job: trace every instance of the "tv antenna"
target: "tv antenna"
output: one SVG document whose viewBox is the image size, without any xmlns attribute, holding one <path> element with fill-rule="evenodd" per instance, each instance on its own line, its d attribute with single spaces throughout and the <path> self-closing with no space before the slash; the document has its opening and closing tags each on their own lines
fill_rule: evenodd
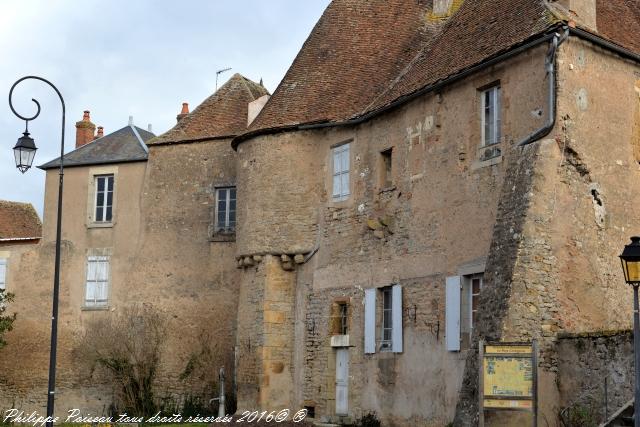
<svg viewBox="0 0 640 427">
<path fill-rule="evenodd" d="M 227 68 L 221 69 L 217 71 L 216 72 L 216 90 L 217 92 L 218 84 L 218 79 L 219 75 L 232 69 L 231 67 Z"/>
</svg>

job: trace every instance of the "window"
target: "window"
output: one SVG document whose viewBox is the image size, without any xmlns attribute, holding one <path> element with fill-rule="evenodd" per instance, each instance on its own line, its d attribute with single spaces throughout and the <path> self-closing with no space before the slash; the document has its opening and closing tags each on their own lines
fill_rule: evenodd
<svg viewBox="0 0 640 427">
<path fill-rule="evenodd" d="M 236 218 L 236 187 L 227 187 L 225 188 L 220 188 L 216 189 L 216 210 L 215 233 L 231 233 L 235 232 Z"/>
<path fill-rule="evenodd" d="M 456 351 L 469 348 L 479 309 L 479 299 L 481 290 L 483 286 L 483 273 L 448 277 L 446 280 L 446 298 L 445 329 L 447 350 L 452 351 Z"/>
<path fill-rule="evenodd" d="M 388 188 L 392 187 L 393 183 L 392 166 L 392 148 L 381 152 L 381 178 L 380 183 L 383 188 Z"/>
<path fill-rule="evenodd" d="M 403 350 L 402 293 L 402 288 L 399 284 L 378 289 L 365 289 L 365 331 L 364 335 L 365 341 L 364 346 L 366 354 L 375 353 L 377 349 L 384 351 L 391 351 L 395 353 L 401 353 Z M 378 293 L 381 297 L 380 318 L 379 328 L 376 327 L 376 296 Z M 380 331 L 378 337 L 376 337 L 376 330 Z"/>
<path fill-rule="evenodd" d="M 340 335 L 347 335 L 348 333 L 348 305 L 345 303 L 340 303 L 339 305 L 340 327 Z"/>
<path fill-rule="evenodd" d="M 333 166 L 333 199 L 337 201 L 346 200 L 350 194 L 349 176 L 350 158 L 350 144 L 348 143 L 332 148 Z"/>
<path fill-rule="evenodd" d="M 108 290 L 110 263 L 110 258 L 107 256 L 89 256 L 87 259 L 87 275 L 85 297 L 85 307 L 106 307 L 108 303 Z"/>
<path fill-rule="evenodd" d="M 501 138 L 501 91 L 500 86 L 495 86 L 483 91 L 481 98 L 482 111 L 481 115 L 482 119 L 482 139 L 481 146 L 484 147 L 491 145 L 498 144 Z"/>
<path fill-rule="evenodd" d="M 391 287 L 386 287 L 381 289 L 383 303 L 382 312 L 382 329 L 381 333 L 382 337 L 380 349 L 388 349 L 391 347 L 392 337 L 392 296 Z"/>
<path fill-rule="evenodd" d="M 111 222 L 113 213 L 112 209 L 113 205 L 114 181 L 114 175 L 95 176 L 95 213 L 94 222 Z"/>
<path fill-rule="evenodd" d="M 6 289 L 6 272 L 7 260 L 4 258 L 0 258 L 0 289 Z"/>
</svg>

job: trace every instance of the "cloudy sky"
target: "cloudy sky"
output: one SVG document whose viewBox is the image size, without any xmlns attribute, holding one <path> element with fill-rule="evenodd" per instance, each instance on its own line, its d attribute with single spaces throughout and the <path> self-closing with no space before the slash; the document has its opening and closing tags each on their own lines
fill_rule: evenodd
<svg viewBox="0 0 640 427">
<path fill-rule="evenodd" d="M 12 149 L 24 129 L 24 123 L 12 114 L 7 101 L 8 92 L 15 80 L 26 75 L 37 75 L 52 81 L 62 93 L 67 106 L 66 153 L 75 147 L 75 122 L 81 119 L 83 110 L 90 110 L 93 123 L 104 126 L 106 134 L 125 126 L 131 114 L 138 126 L 146 129 L 150 122 L 156 135 L 173 127 L 182 102 L 189 102 L 191 110 L 215 90 L 216 70 L 232 67 L 232 71 L 220 75 L 219 87 L 236 71 L 257 82 L 262 77 L 265 85 L 272 93 L 330 0 L 187 0 L 178 2 L 167 0 L 55 0 L 2 0 L 0 4 L 0 163 L 0 199 L 31 202 L 41 215 L 44 192 L 44 172 L 34 167 L 23 175 L 15 168 Z M 38 148 L 34 164 L 39 165 L 58 156 L 59 150 L 61 110 L 59 101 L 53 91 L 40 82 L 23 82 L 14 92 L 14 105 L 20 114 L 27 116 L 36 111 L 30 98 L 37 98 L 42 104 L 42 114 L 28 126 Z"/>
</svg>

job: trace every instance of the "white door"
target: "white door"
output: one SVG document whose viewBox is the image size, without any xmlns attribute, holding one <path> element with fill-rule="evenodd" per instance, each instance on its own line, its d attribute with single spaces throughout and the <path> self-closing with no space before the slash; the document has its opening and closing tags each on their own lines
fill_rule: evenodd
<svg viewBox="0 0 640 427">
<path fill-rule="evenodd" d="M 348 415 L 348 388 L 349 366 L 349 355 L 348 348 L 338 348 L 336 355 L 336 415 Z"/>
</svg>

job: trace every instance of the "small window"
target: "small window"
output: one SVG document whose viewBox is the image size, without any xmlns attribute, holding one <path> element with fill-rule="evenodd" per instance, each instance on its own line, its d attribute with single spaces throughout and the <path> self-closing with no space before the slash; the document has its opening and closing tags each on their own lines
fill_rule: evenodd
<svg viewBox="0 0 640 427">
<path fill-rule="evenodd" d="M 216 210 L 215 233 L 234 233 L 236 224 L 236 187 L 227 187 L 225 188 L 220 188 L 216 189 Z"/>
<path fill-rule="evenodd" d="M 393 183 L 392 166 L 392 153 L 393 149 L 391 148 L 381 152 L 381 178 L 380 183 L 383 188 L 388 188 L 392 187 Z"/>
<path fill-rule="evenodd" d="M 340 335 L 347 335 L 348 333 L 348 307 L 347 303 L 340 303 L 339 306 L 340 328 Z"/>
<path fill-rule="evenodd" d="M 87 258 L 87 276 L 85 294 L 85 307 L 106 307 L 108 304 L 108 288 L 109 280 L 110 260 L 108 256 L 91 256 Z"/>
<path fill-rule="evenodd" d="M 382 329 L 380 349 L 390 349 L 392 340 L 392 292 L 391 287 L 386 287 L 381 289 L 383 306 L 382 309 Z"/>
<path fill-rule="evenodd" d="M 475 323 L 476 325 L 477 314 L 479 306 L 479 302 L 480 292 L 482 288 L 483 280 L 482 274 L 477 274 L 469 277 L 469 281 L 470 303 L 470 308 L 471 312 L 470 317 L 470 330 L 473 330 Z"/>
<path fill-rule="evenodd" d="M 350 164 L 350 144 L 349 143 L 338 146 L 332 149 L 333 165 L 333 199 L 337 201 L 346 200 L 350 194 L 349 174 Z"/>
<path fill-rule="evenodd" d="M 113 204 L 114 182 L 114 175 L 95 176 L 95 211 L 94 222 L 111 222 L 113 214 Z"/>
<path fill-rule="evenodd" d="M 0 289 L 6 289 L 6 276 L 7 260 L 4 258 L 0 258 Z"/>
<path fill-rule="evenodd" d="M 482 110 L 481 116 L 482 118 L 482 137 L 481 146 L 484 147 L 500 143 L 501 135 L 501 90 L 500 86 L 495 86 L 483 91 L 481 96 Z"/>
</svg>

